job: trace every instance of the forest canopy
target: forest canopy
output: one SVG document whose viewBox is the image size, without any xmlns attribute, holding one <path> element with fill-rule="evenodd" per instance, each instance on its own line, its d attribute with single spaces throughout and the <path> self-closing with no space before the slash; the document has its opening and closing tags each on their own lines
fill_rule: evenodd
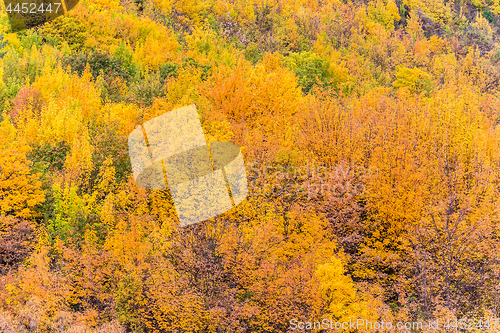
<svg viewBox="0 0 500 333">
<path fill-rule="evenodd" d="M 290 321 L 348 321 L 357 319 L 400 322 L 438 320 L 443 324 L 464 318 L 485 322 L 500 317 L 500 302 L 500 110 L 500 2 L 496 0 L 368 0 L 364 1 L 270 0 L 81 0 L 72 11 L 40 26 L 13 33 L 3 3 L 0 31 L 0 332 L 292 332 Z M 234 209 L 209 220 L 181 228 L 169 190 L 143 190 L 133 179 L 126 137 L 137 126 L 165 112 L 195 103 L 207 140 L 233 142 L 242 148 L 248 180 L 249 196 Z M 482 332 L 491 328 L 476 327 L 471 331 Z"/>
</svg>

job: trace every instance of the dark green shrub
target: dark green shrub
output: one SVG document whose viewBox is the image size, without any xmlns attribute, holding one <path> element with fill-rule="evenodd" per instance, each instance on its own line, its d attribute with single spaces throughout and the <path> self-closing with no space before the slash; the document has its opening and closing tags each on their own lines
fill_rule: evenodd
<svg viewBox="0 0 500 333">
<path fill-rule="evenodd" d="M 102 99 L 108 99 L 113 102 L 118 102 L 124 100 L 124 98 L 121 93 L 121 89 L 123 82 L 127 82 L 132 79 L 132 75 L 134 75 L 130 68 L 125 68 L 122 60 L 114 57 L 107 53 L 96 51 L 89 53 L 84 53 L 74 54 L 63 59 L 63 65 L 68 66 L 75 72 L 81 75 L 88 64 L 91 74 L 95 80 L 100 75 L 102 86 Z"/>
<path fill-rule="evenodd" d="M 53 145 L 46 143 L 42 145 L 36 147 L 28 154 L 28 158 L 33 162 L 33 167 L 37 169 L 37 171 L 52 172 L 57 170 L 59 171 L 63 169 L 66 158 L 69 153 L 71 149 L 69 145 L 65 141 L 61 141 Z"/>
<path fill-rule="evenodd" d="M 332 78 L 329 68 L 329 62 L 319 57 L 313 53 L 307 52 L 302 52 L 300 53 L 292 53 L 286 62 L 288 67 L 293 70 L 299 79 L 299 83 L 304 93 L 306 94 L 310 92 L 314 85 L 325 87 L 329 86 Z"/>
<path fill-rule="evenodd" d="M 74 54 L 63 59 L 63 66 L 70 66 L 72 70 L 76 72 L 80 75 L 84 72 L 87 64 L 93 77 L 96 78 L 101 74 L 105 77 L 119 77 L 128 80 L 131 76 L 128 70 L 125 69 L 121 60 L 111 56 L 110 54 L 102 52 L 96 50 L 90 53 L 80 53 Z"/>
<path fill-rule="evenodd" d="M 170 77 L 178 77 L 178 70 L 181 66 L 176 63 L 167 63 L 159 67 L 160 79 L 163 81 Z"/>
<path fill-rule="evenodd" d="M 491 24 L 494 20 L 494 14 L 491 10 L 490 8 L 486 7 L 483 10 L 482 14 Z"/>
</svg>

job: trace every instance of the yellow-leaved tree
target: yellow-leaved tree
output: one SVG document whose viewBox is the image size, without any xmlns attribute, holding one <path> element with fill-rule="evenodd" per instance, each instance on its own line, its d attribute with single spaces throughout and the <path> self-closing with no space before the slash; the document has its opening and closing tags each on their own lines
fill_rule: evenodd
<svg viewBox="0 0 500 333">
<path fill-rule="evenodd" d="M 30 162 L 27 158 L 26 153 L 30 151 L 30 147 L 20 140 L 14 127 L 8 118 L 0 122 L 0 215 L 9 215 L 24 218 L 29 218 L 33 217 L 35 213 L 33 209 L 37 204 L 44 202 L 45 198 L 43 192 L 40 188 L 41 184 L 38 175 L 30 173 Z"/>
<path fill-rule="evenodd" d="M 380 304 L 377 304 L 377 300 L 371 296 L 360 292 L 351 277 L 345 274 L 345 266 L 343 260 L 337 256 L 333 256 L 331 261 L 318 266 L 315 272 L 319 282 L 319 292 L 325 304 L 323 314 L 326 318 L 341 322 L 356 321 L 359 317 L 367 320 L 376 321 L 378 317 L 377 311 Z"/>
</svg>

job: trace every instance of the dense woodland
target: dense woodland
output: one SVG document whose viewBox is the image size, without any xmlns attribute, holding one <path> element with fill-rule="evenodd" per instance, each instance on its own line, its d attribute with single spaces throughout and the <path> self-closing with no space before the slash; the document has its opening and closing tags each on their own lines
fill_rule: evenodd
<svg viewBox="0 0 500 333">
<path fill-rule="evenodd" d="M 0 72 L 0 332 L 289 332 L 291 319 L 345 321 L 358 319 L 396 321 L 500 318 L 500 42 L 500 0 L 377 0 L 371 1 L 267 0 L 82 0 L 73 11 L 42 26 L 12 33 L 4 7 L 1 15 Z M 173 109 L 195 103 L 208 141 L 231 141 L 243 148 L 250 194 L 240 205 L 214 219 L 180 228 L 169 191 L 142 189 L 134 184 L 126 139 L 135 126 Z"/>
</svg>

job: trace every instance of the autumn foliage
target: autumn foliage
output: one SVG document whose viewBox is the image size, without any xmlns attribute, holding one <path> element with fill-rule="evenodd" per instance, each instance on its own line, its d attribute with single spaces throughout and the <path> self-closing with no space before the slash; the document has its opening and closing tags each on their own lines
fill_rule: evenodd
<svg viewBox="0 0 500 333">
<path fill-rule="evenodd" d="M 3 11 L 0 70 L 0 332 L 291 332 L 290 321 L 354 320 L 397 321 L 476 319 L 499 318 L 500 244 L 500 93 L 499 0 L 455 2 L 418 0 L 377 0 L 369 1 L 83 0 L 70 13 L 35 29 L 11 34 Z M 127 136 L 136 126 L 163 113 L 195 103 L 208 141 L 231 141 L 242 147 L 250 194 L 239 206 L 217 217 L 186 227 L 180 227 L 169 190 L 144 190 L 135 184 L 128 155 Z"/>
</svg>

